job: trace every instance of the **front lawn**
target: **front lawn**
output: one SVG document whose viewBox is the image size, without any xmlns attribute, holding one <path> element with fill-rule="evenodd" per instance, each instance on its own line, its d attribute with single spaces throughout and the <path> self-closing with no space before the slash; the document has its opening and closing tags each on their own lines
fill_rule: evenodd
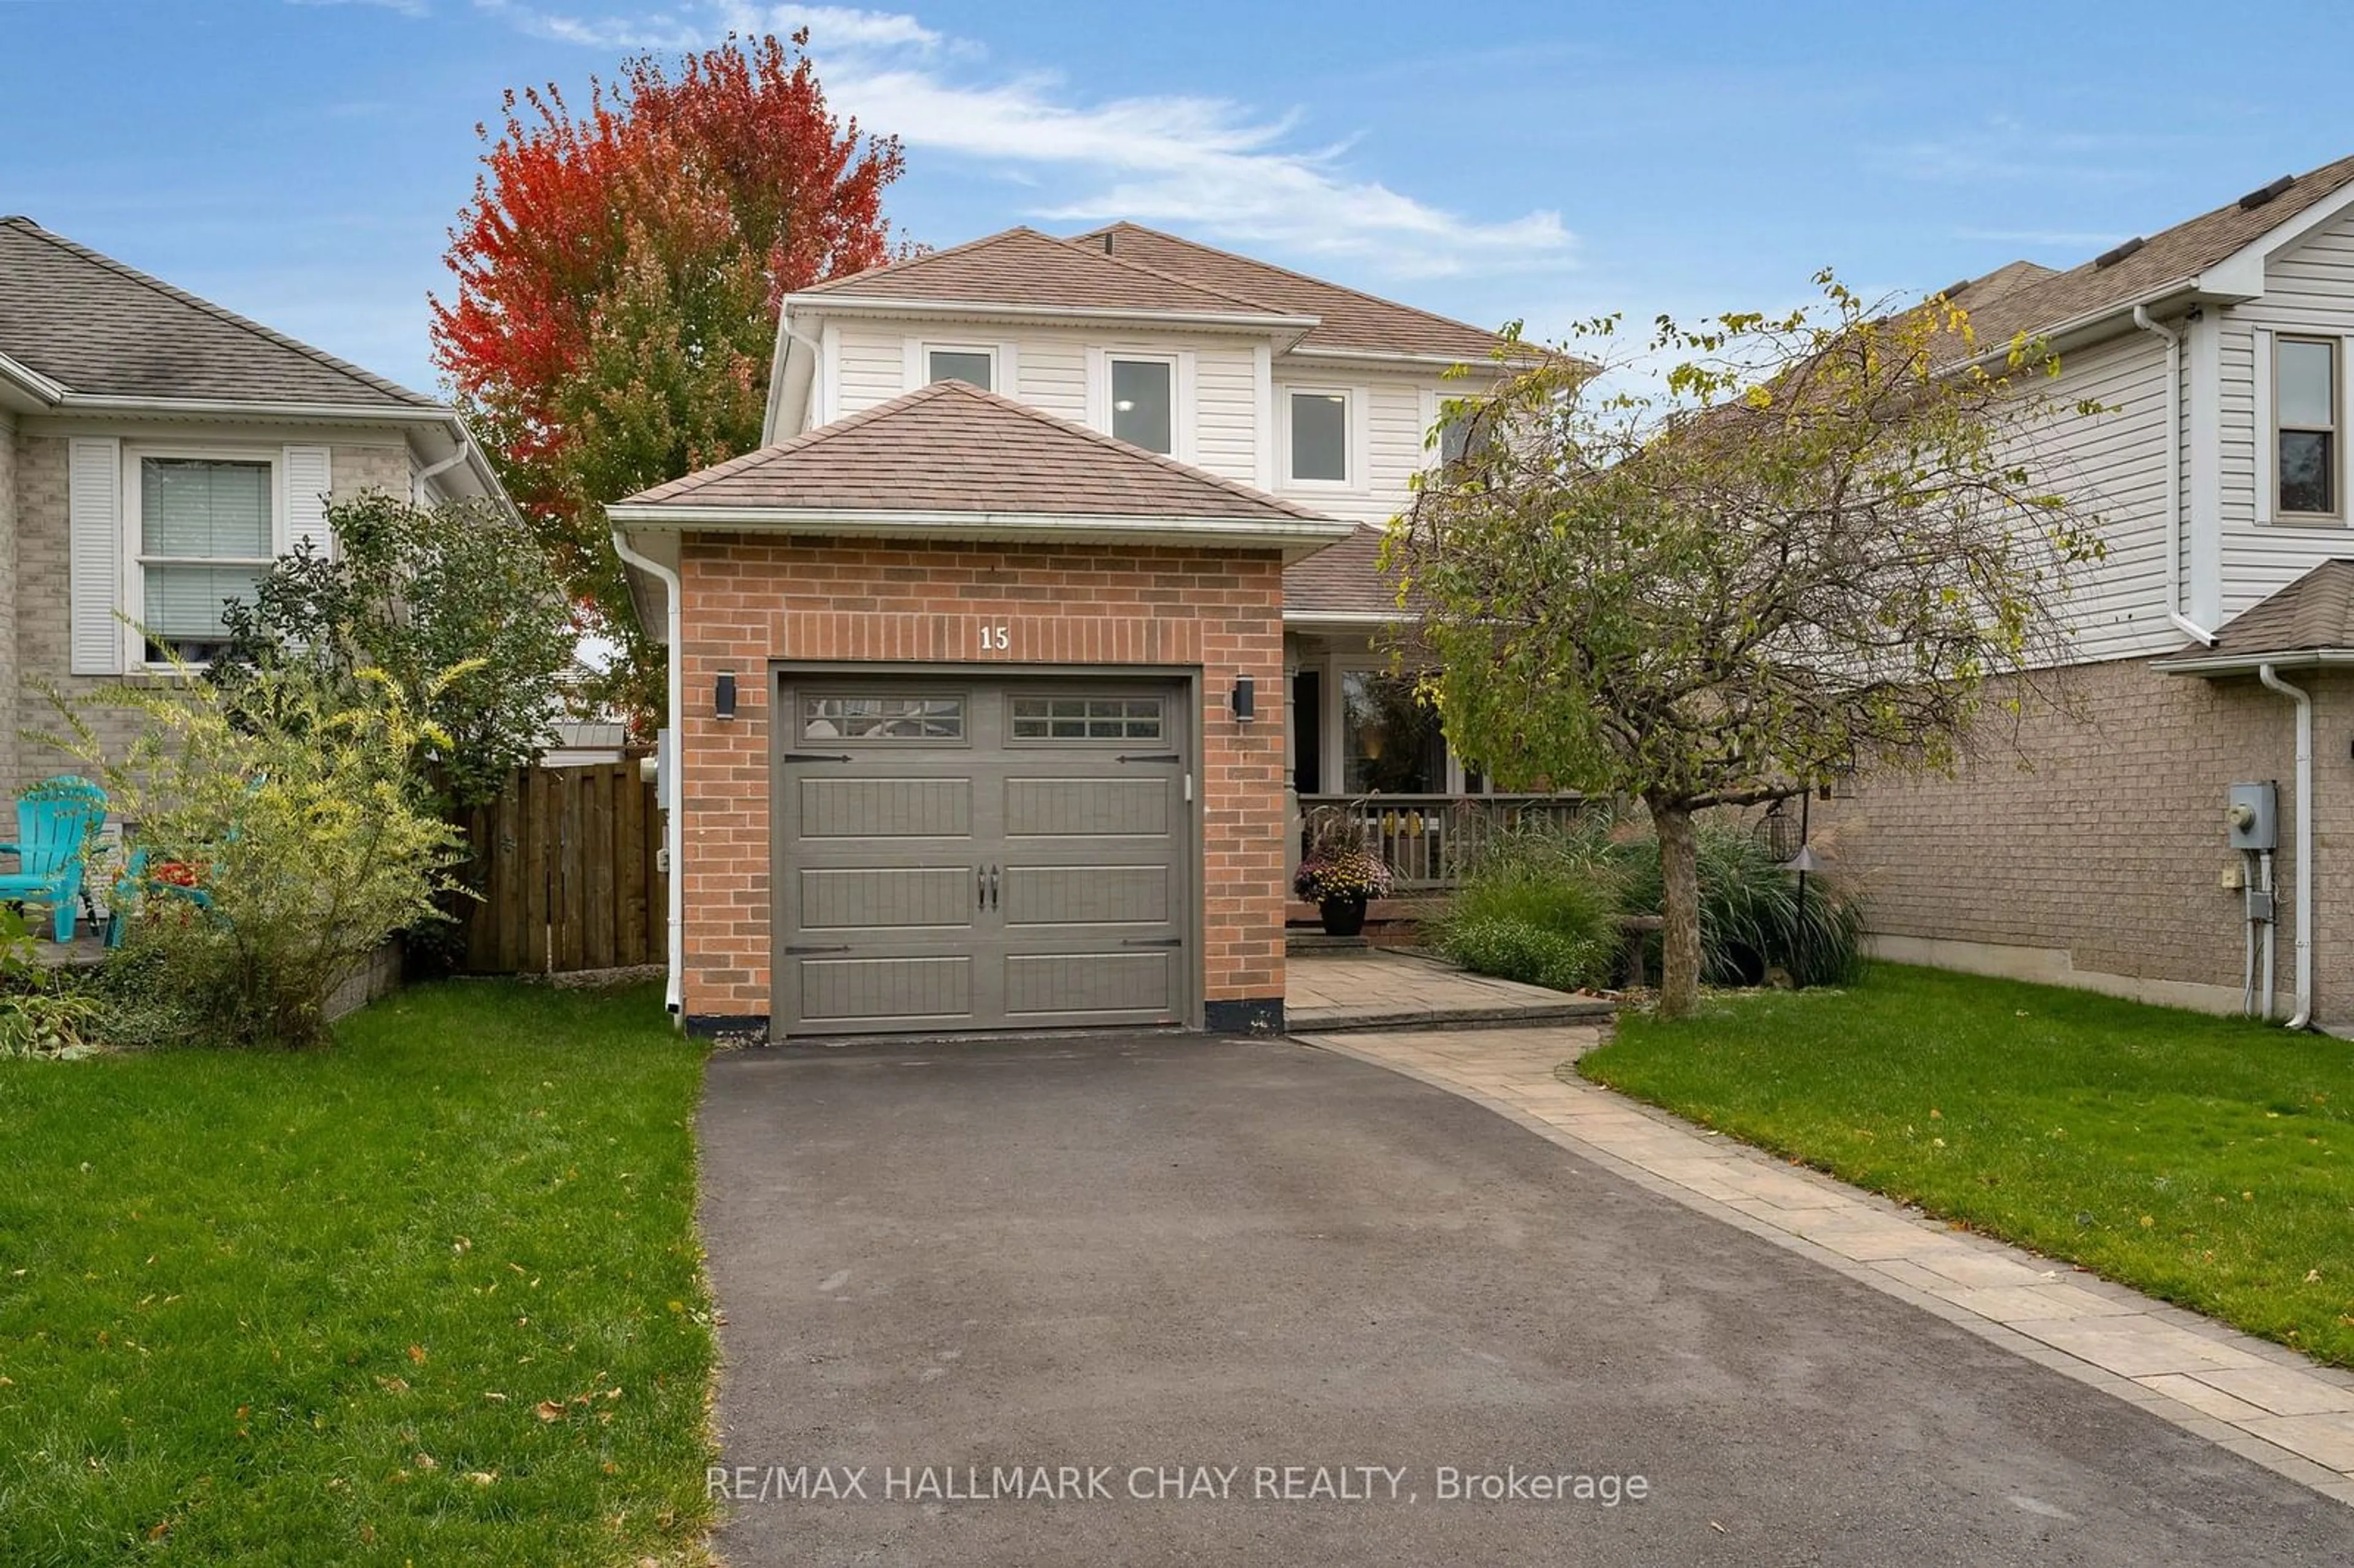
<svg viewBox="0 0 2354 1568">
<path fill-rule="evenodd" d="M 1579 1060 L 1585 1076 L 1829 1172 L 2338 1363 L 2354 1366 L 2354 1043 L 2051 988 L 1882 964 L 1856 990 L 1715 997 L 1682 1023 L 1625 1014 L 1616 1041 Z"/>
<path fill-rule="evenodd" d="M 558 1564 L 693 1561 L 710 1512 L 703 1493 L 712 1336 L 695 1233 L 692 1118 L 702 1053 L 672 1034 L 652 992 L 562 992 L 503 984 L 461 983 L 404 992 L 344 1022 L 333 1048 L 301 1054 L 190 1051 L 70 1063 L 0 1063 L 0 1561 L 16 1567 L 111 1563 Z"/>
</svg>

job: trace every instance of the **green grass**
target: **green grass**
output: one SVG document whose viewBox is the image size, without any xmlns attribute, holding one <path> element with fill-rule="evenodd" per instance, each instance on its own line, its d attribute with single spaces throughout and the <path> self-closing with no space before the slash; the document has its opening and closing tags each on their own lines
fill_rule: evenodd
<svg viewBox="0 0 2354 1568">
<path fill-rule="evenodd" d="M 1579 1060 L 1584 1075 L 1835 1175 L 2344 1365 L 2354 1365 L 2354 1043 L 2066 991 L 1882 964 L 1856 990 L 1716 997 L 1681 1023 L 1627 1015 L 1616 1041 Z"/>
<path fill-rule="evenodd" d="M 401 993 L 344 1022 L 333 1048 L 299 1055 L 183 1051 L 77 1063 L 0 1063 L 0 1560 L 15 1567 L 116 1563 L 556 1564 L 695 1560 L 710 1511 L 703 1495 L 713 1341 L 694 1227 L 692 1120 L 702 1053 L 667 1030 L 657 998 L 642 989 L 604 995 L 465 982 Z"/>
</svg>

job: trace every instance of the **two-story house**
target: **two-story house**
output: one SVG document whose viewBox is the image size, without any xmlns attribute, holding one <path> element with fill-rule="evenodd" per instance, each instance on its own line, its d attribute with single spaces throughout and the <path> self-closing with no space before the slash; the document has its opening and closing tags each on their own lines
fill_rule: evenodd
<svg viewBox="0 0 2354 1568">
<path fill-rule="evenodd" d="M 1225 1030 L 1281 1025 L 1289 795 L 1440 796 L 1472 785 L 1368 641 L 1398 609 L 1376 567 L 1380 524 L 1405 507 L 1442 400 L 1478 386 L 1442 379 L 1450 366 L 1492 368 L 1495 337 L 1463 323 L 1124 223 L 1066 240 L 1023 228 L 822 284 L 785 302 L 763 449 L 609 508 L 642 612 L 670 641 L 673 1004 L 695 1028 L 806 1034 L 1155 1022 Z"/>
<path fill-rule="evenodd" d="M 13 216 L 0 219 L 0 789 L 6 793 L 58 769 L 65 759 L 21 738 L 20 730 L 55 725 L 36 694 L 45 686 L 75 697 L 160 671 L 174 655 L 200 663 L 221 639 L 224 602 L 249 595 L 273 559 L 304 539 L 328 549 L 327 504 L 373 488 L 432 500 L 503 495 L 489 465 L 451 409 Z M 129 711 L 96 709 L 88 715 L 109 740 L 127 738 Z"/>
<path fill-rule="evenodd" d="M 2100 520 L 2108 552 L 2072 586 L 2073 655 L 2058 686 L 2067 706 L 2032 700 L 2016 726 L 1994 715 L 1980 755 L 1956 779 L 1869 778 L 1833 809 L 1839 858 L 1861 881 L 1881 953 L 2208 1008 L 2354 1026 L 2354 539 L 2348 409 L 2354 405 L 2354 158 L 2253 189 L 2233 202 L 2062 272 L 2020 261 L 1953 290 L 1984 344 L 2028 333 L 2056 346 L 2062 374 L 2047 390 L 2064 404 L 2089 398 L 2108 411 L 2046 427 L 2036 460 Z"/>
</svg>

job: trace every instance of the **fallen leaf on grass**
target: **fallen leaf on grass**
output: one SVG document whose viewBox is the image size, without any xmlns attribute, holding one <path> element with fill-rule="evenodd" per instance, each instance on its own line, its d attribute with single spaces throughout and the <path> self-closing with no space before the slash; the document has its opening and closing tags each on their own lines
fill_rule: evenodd
<svg viewBox="0 0 2354 1568">
<path fill-rule="evenodd" d="M 397 1376 L 377 1376 L 375 1380 L 385 1392 L 398 1394 L 407 1392 L 410 1386 L 406 1380 Z"/>
<path fill-rule="evenodd" d="M 423 1364 L 427 1358 L 427 1352 L 420 1345 L 411 1344 L 407 1351 L 408 1357 L 413 1363 Z"/>
<path fill-rule="evenodd" d="M 486 1487 L 493 1483 L 497 1478 L 495 1472 L 476 1471 L 468 1473 L 466 1478 L 477 1486 Z"/>
<path fill-rule="evenodd" d="M 565 1414 L 565 1406 L 559 1402 L 543 1399 L 535 1408 L 535 1414 L 542 1422 L 553 1422 L 562 1418 Z"/>
</svg>

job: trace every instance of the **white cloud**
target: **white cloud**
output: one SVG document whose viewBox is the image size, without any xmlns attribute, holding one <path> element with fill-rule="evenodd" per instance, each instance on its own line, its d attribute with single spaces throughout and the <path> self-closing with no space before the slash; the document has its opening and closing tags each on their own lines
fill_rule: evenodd
<svg viewBox="0 0 2354 1568">
<path fill-rule="evenodd" d="M 1092 100 L 1055 74 L 981 76 L 972 66 L 980 52 L 900 13 L 838 7 L 747 4 L 737 0 L 684 0 L 674 9 L 590 17 L 546 12 L 516 0 L 475 0 L 480 8 L 538 37 L 595 48 L 671 49 L 706 46 L 727 34 L 810 29 L 830 100 L 865 127 L 896 135 L 911 148 L 985 162 L 995 178 L 1033 190 L 1025 216 L 1046 222 L 1080 224 L 1125 217 L 1300 254 L 1358 258 L 1394 276 L 1431 277 L 1563 264 L 1575 244 L 1557 212 L 1541 209 L 1500 220 L 1479 221 L 1349 173 L 1345 145 L 1300 146 L 1297 116 L 1265 112 L 1227 99 L 1182 94 Z"/>
<path fill-rule="evenodd" d="M 422 17 L 429 14 L 426 0 L 286 0 L 287 4 L 308 6 L 326 6 L 362 5 L 388 10 L 411 17 Z"/>
</svg>

